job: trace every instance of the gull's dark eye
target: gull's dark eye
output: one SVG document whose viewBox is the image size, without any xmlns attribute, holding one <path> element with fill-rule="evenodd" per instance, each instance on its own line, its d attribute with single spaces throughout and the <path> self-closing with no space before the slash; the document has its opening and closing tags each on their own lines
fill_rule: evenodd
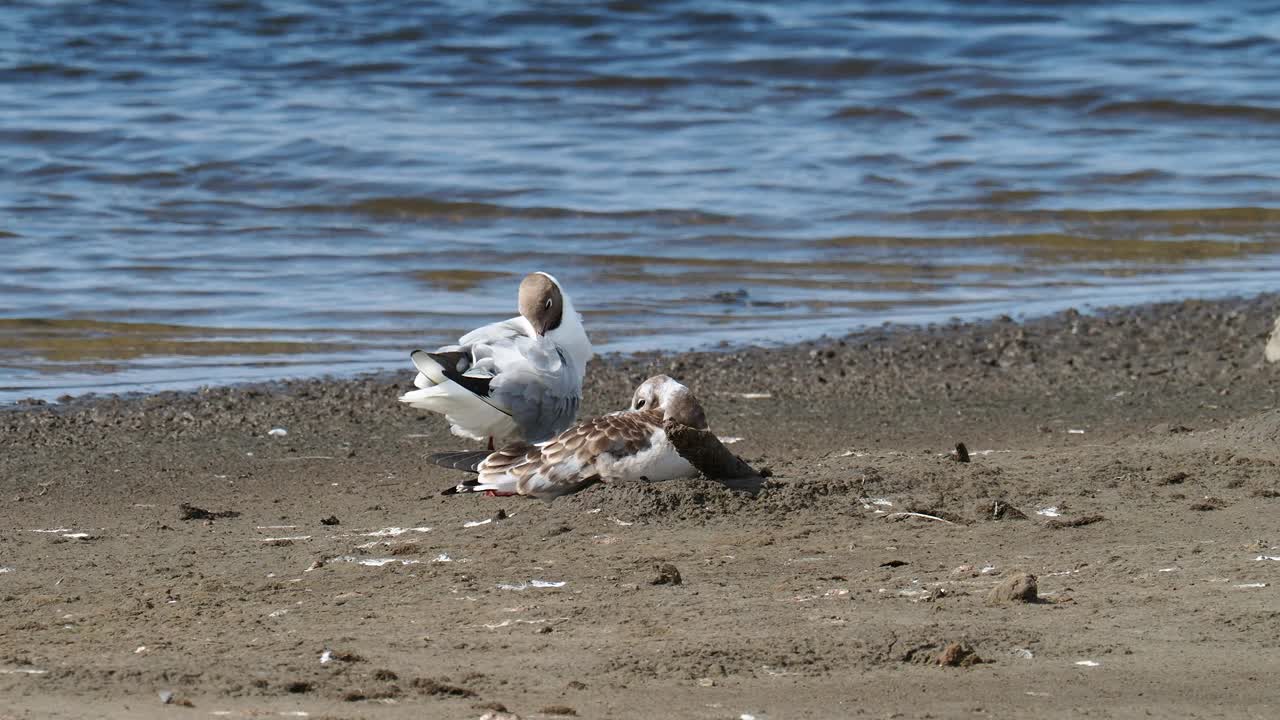
<svg viewBox="0 0 1280 720">
<path fill-rule="evenodd" d="M 553 301 L 550 297 L 545 301 L 544 305 L 546 309 L 551 309 L 553 305 Z"/>
<path fill-rule="evenodd" d="M 636 409 L 642 409 L 646 403 L 646 401 L 647 400 L 641 399 L 636 402 Z"/>
</svg>

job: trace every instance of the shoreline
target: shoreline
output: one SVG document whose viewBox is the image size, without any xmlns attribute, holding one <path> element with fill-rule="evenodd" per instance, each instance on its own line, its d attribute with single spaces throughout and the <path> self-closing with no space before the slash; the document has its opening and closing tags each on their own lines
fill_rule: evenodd
<svg viewBox="0 0 1280 720">
<path fill-rule="evenodd" d="M 900 337 L 913 334 L 936 338 L 938 334 L 955 335 L 988 332 L 1008 324 L 1031 328 L 1057 325 L 1065 318 L 1079 317 L 1101 319 L 1147 314 L 1160 315 L 1180 306 L 1221 308 L 1228 312 L 1253 310 L 1258 305 L 1275 307 L 1276 318 L 1280 318 L 1280 296 L 1279 292 L 1209 299 L 1188 299 L 1132 305 L 1113 305 L 1081 311 L 1075 308 L 1017 319 L 1004 315 L 974 320 L 954 318 L 949 322 L 909 323 L 884 323 L 855 330 L 841 336 L 823 335 L 805 340 L 775 344 L 720 344 L 713 347 L 673 351 L 657 350 L 616 351 L 596 355 L 588 369 L 600 366 L 615 368 L 637 363 L 649 364 L 709 355 L 779 353 L 802 349 L 806 351 L 867 342 L 883 342 L 890 336 Z M 332 375 L 288 377 L 154 391 L 94 392 L 48 400 L 31 396 L 0 405 L 0 415 L 37 409 L 72 410 L 100 403 L 138 402 L 147 398 L 162 397 L 177 400 L 222 391 L 276 394 L 311 384 L 324 385 L 351 383 L 398 384 L 405 375 L 412 375 L 410 364 L 406 361 L 404 370 L 387 369 L 357 372 L 353 375 Z M 1267 333 L 1262 332 L 1259 348 L 1266 345 Z"/>
<path fill-rule="evenodd" d="M 17 717 L 170 717 L 158 693 L 207 713 L 478 717 L 499 704 L 524 717 L 649 717 L 652 694 L 661 692 L 679 717 L 817 717 L 855 713 L 951 716 L 981 707 L 996 716 L 1113 717 L 1273 714 L 1278 702 L 1256 675 L 1275 635 L 1280 548 L 1271 533 L 1280 501 L 1280 366 L 1262 358 L 1280 294 L 1223 301 L 1188 301 L 1012 321 L 883 328 L 781 348 L 609 357 L 588 368 L 583 415 L 620 409 L 641 379 L 663 371 L 691 386 L 731 450 L 773 475 L 754 497 L 701 480 L 598 486 L 547 505 L 526 499 L 440 497 L 457 475 L 427 462 L 429 452 L 467 447 L 437 419 L 399 405 L 394 396 L 411 382 L 410 372 L 340 381 L 306 380 L 20 408 L 0 412 L 0 568 L 0 693 Z M 1039 577 L 1039 603 L 989 603 L 989 592 L 1025 571 Z M 940 668 L 936 660 L 951 642 L 964 644 L 985 662 Z M 676 565 L 684 582 L 655 584 L 655 566 Z M 947 459 L 959 441 L 970 449 L 970 464 Z M 209 512 L 192 520 L 183 504 Z"/>
<path fill-rule="evenodd" d="M 788 348 L 835 342 L 839 340 L 854 341 L 860 336 L 877 335 L 886 330 L 899 333 L 927 330 L 940 327 L 978 329 L 992 323 L 1010 319 L 1006 313 L 992 312 L 950 317 L 946 320 L 894 321 L 887 320 L 879 324 L 860 326 L 842 335 L 827 333 L 796 339 L 789 338 L 765 343 L 759 339 L 734 341 L 708 339 L 698 346 L 673 350 L 653 349 L 610 351 L 596 356 L 596 362 L 615 363 L 636 357 L 673 356 L 709 353 L 734 353 L 746 351 L 784 351 Z M 37 406 L 58 406 L 88 402 L 103 398 L 126 399 L 157 395 L 198 393 L 205 388 L 256 388 L 268 390 L 274 386 L 303 382 L 341 382 L 391 378 L 402 371 L 391 367 L 347 371 L 338 375 L 314 374 L 235 380 L 207 385 L 174 388 L 127 390 L 123 392 L 87 392 L 76 395 L 54 388 L 29 388 L 34 394 L 0 403 L 0 413 Z M 1255 293 L 1241 295 L 1214 293 L 1207 296 L 1125 305 L 1061 309 L 1058 303 L 1041 303 L 1029 314 L 1021 314 L 1013 321 L 1020 324 L 1034 324 L 1071 312 L 1090 317 L 1182 303 L 1245 304 L 1254 299 L 1267 299 L 1276 293 Z M 352 364 L 366 366 L 379 364 L 368 360 L 351 360 Z M 5 392 L 11 397 L 22 391 L 14 389 Z"/>
</svg>

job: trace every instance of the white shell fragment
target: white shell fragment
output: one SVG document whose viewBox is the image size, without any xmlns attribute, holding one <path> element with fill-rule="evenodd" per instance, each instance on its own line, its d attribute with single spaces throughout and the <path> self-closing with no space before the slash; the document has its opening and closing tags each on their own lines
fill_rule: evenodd
<svg viewBox="0 0 1280 720">
<path fill-rule="evenodd" d="M 395 537 L 410 532 L 425 533 L 431 531 L 431 527 L 416 527 L 406 528 L 393 526 L 366 533 L 361 534 L 366 537 Z"/>
<path fill-rule="evenodd" d="M 347 555 L 333 558 L 331 561 L 352 563 L 363 566 L 376 567 L 381 567 L 397 563 L 403 566 L 411 565 L 421 563 L 416 559 L 392 558 L 379 558 L 359 557 Z"/>
<path fill-rule="evenodd" d="M 508 590 L 522 591 L 529 588 L 559 588 L 566 585 L 568 581 L 549 581 L 534 579 L 526 583 L 514 584 L 498 584 L 497 589 Z"/>
</svg>

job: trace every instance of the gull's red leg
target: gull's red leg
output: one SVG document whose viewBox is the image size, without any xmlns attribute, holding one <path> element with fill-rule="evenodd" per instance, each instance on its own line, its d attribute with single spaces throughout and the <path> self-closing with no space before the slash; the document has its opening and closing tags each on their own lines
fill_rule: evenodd
<svg viewBox="0 0 1280 720">
<path fill-rule="evenodd" d="M 488 490 L 483 493 L 484 496 L 491 497 L 503 497 L 514 496 L 516 493 L 500 493 L 492 490 Z M 493 436 L 489 436 L 488 443 L 488 450 L 492 453 L 495 449 Z"/>
</svg>

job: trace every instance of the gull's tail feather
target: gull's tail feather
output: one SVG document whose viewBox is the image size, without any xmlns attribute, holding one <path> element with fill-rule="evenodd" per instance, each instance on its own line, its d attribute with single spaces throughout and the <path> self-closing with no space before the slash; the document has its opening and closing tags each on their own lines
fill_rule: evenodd
<svg viewBox="0 0 1280 720">
<path fill-rule="evenodd" d="M 478 484 L 478 480 L 466 480 L 456 486 L 447 488 L 440 493 L 444 496 L 469 492 L 479 492 L 473 488 Z"/>
<path fill-rule="evenodd" d="M 448 488 L 442 491 L 441 495 L 449 495 L 465 493 L 477 493 L 491 491 L 496 495 L 504 496 L 517 494 L 516 485 L 514 478 L 499 478 L 499 482 L 483 482 L 478 478 L 465 480 L 454 487 Z"/>
<path fill-rule="evenodd" d="M 441 467 L 468 472 L 478 473 L 480 464 L 490 455 L 489 451 L 458 451 L 435 453 L 429 456 L 429 461 Z"/>
<path fill-rule="evenodd" d="M 399 396 L 398 400 L 417 408 L 443 413 L 448 411 L 447 407 L 437 403 L 450 399 L 452 395 L 447 386 L 437 385 L 428 385 L 405 393 Z M 425 377 L 421 373 L 418 378 Z"/>
<path fill-rule="evenodd" d="M 416 408 L 444 415 L 455 435 L 483 442 L 490 436 L 506 436 L 510 431 L 510 416 L 497 408 L 487 396 L 490 378 L 477 378 L 463 375 L 447 366 L 462 367 L 467 361 L 465 354 L 448 351 L 435 353 L 417 349 L 410 356 L 419 372 L 414 381 L 415 389 L 398 396 L 398 400 Z"/>
</svg>

